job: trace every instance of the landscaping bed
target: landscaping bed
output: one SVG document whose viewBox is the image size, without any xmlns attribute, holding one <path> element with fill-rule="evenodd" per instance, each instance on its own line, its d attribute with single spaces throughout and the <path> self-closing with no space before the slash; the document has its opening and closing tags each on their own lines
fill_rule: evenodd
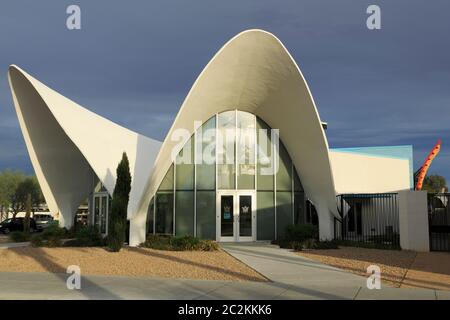
<svg viewBox="0 0 450 320">
<path fill-rule="evenodd" d="M 420 253 L 409 251 L 372 249 L 352 247 L 339 247 L 339 249 L 325 250 L 312 250 L 296 252 L 301 256 L 366 277 L 369 275 L 366 273 L 368 265 L 378 265 L 381 269 L 382 285 L 397 287 L 408 287 L 425 288 L 441 290 L 450 290 L 450 253 L 440 253 L 436 252 Z"/>
<path fill-rule="evenodd" d="M 145 248 L 137 248 L 125 247 L 119 252 L 109 252 L 105 248 L 95 247 L 62 247 L 54 248 L 29 246 L 25 247 L 5 249 L 0 251 L 0 271 L 19 272 L 40 272 L 65 273 L 68 265 L 80 265 L 82 275 L 93 275 L 152 277 L 197 279 L 214 280 L 253 281 L 267 281 L 260 274 L 223 251 L 164 251 Z"/>
</svg>

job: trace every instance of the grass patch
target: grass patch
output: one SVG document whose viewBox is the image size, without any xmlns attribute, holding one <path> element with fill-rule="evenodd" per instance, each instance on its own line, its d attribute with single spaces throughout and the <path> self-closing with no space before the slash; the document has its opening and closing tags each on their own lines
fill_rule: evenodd
<svg viewBox="0 0 450 320">
<path fill-rule="evenodd" d="M 147 235 L 147 240 L 140 246 L 142 247 L 160 250 L 175 251 L 215 251 L 219 249 L 218 245 L 215 241 L 209 240 L 200 239 L 196 237 L 188 236 L 174 236 L 152 235 Z"/>
<path fill-rule="evenodd" d="M 26 242 L 30 240 L 31 236 L 29 232 L 19 231 L 14 231 L 9 234 L 9 236 L 10 240 L 14 242 Z"/>
</svg>

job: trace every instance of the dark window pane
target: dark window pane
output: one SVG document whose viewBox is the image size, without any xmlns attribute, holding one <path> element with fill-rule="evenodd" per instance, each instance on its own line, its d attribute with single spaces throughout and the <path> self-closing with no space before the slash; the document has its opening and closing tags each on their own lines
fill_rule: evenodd
<svg viewBox="0 0 450 320">
<path fill-rule="evenodd" d="M 176 210 L 175 211 L 175 222 L 176 230 L 175 234 L 178 236 L 189 235 L 193 236 L 194 232 L 194 191 L 177 191 L 175 195 Z"/>
<path fill-rule="evenodd" d="M 250 196 L 245 195 L 243 196 L 239 196 L 239 234 L 240 236 L 251 237 L 252 235 L 252 197 Z"/>
<path fill-rule="evenodd" d="M 276 189 L 282 191 L 292 191 L 292 170 L 291 165 L 292 165 L 290 157 L 286 149 L 280 140 L 279 146 L 278 171 L 276 176 L 277 180 Z"/>
<path fill-rule="evenodd" d="M 304 191 L 302 186 L 301 181 L 297 173 L 297 172 L 295 165 L 293 169 L 294 175 L 294 191 Z"/>
<path fill-rule="evenodd" d="M 285 236 L 286 227 L 293 224 L 293 220 L 292 211 L 293 210 L 292 203 L 292 196 L 291 192 L 284 192 L 276 191 L 276 209 L 277 239 L 281 239 Z"/>
<path fill-rule="evenodd" d="M 170 192 L 164 193 L 158 192 L 156 195 L 156 217 L 155 221 L 156 225 L 156 233 L 161 234 L 173 234 L 173 193 L 168 193 Z"/>
<path fill-rule="evenodd" d="M 196 196 L 197 194 L 196 204 L 197 208 L 196 217 L 196 227 L 197 237 L 204 239 L 216 239 L 216 191 L 197 191 Z"/>
<path fill-rule="evenodd" d="M 148 210 L 147 213 L 147 222 L 146 233 L 149 234 L 153 234 L 154 232 L 154 228 L 153 230 L 154 224 L 153 225 L 154 219 L 154 198 L 152 198 L 149 204 Z"/>
<path fill-rule="evenodd" d="M 274 196 L 274 192 L 266 191 L 258 191 L 257 194 L 257 240 L 271 240 L 275 239 L 275 219 Z"/>
<path fill-rule="evenodd" d="M 306 223 L 305 210 L 305 200 L 304 193 L 302 192 L 295 192 L 294 195 L 294 223 L 297 224 L 302 224 Z"/>
<path fill-rule="evenodd" d="M 221 196 L 221 236 L 232 236 L 234 235 L 233 230 L 234 223 L 233 196 Z"/>
</svg>

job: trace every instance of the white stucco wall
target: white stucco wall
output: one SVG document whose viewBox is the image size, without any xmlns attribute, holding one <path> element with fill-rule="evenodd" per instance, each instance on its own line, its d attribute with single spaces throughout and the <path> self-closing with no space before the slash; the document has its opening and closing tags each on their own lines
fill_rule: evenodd
<svg viewBox="0 0 450 320">
<path fill-rule="evenodd" d="M 399 193 L 399 213 L 400 235 L 400 245 L 403 250 L 411 250 L 425 252 L 429 252 L 429 232 L 428 219 L 427 196 L 427 191 L 403 191 Z"/>
<path fill-rule="evenodd" d="M 393 192 L 410 189 L 411 173 L 408 159 L 381 157 L 346 152 L 330 151 L 329 153 L 336 191 L 337 194 L 352 193 L 374 193 Z"/>
</svg>

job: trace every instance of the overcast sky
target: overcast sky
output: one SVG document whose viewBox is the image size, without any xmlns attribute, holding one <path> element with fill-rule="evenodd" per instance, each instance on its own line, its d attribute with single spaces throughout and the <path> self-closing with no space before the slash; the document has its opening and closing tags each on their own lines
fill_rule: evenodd
<svg viewBox="0 0 450 320">
<path fill-rule="evenodd" d="M 163 139 L 188 91 L 203 68 L 224 43 L 236 34 L 246 29 L 259 28 L 273 33 L 283 42 L 299 65 L 310 87 L 322 119 L 328 122 L 327 138 L 331 147 L 347 147 L 393 145 L 414 145 L 414 170 L 419 167 L 439 137 L 444 141 L 441 152 L 431 166 L 430 173 L 442 173 L 450 182 L 450 33 L 450 0 L 421 1 L 409 0 L 382 1 L 348 0 L 246 0 L 232 1 L 191 0 L 69 1 L 1 0 L 0 9 L 0 169 L 11 168 L 33 172 L 13 106 L 6 76 L 8 65 L 16 64 L 38 79 L 67 97 L 95 112 L 130 129 L 159 140 Z M 77 3 L 81 8 L 82 30 L 69 31 L 66 27 L 66 7 Z M 368 30 L 366 26 L 366 9 L 370 3 L 381 6 L 381 30 Z"/>
</svg>

